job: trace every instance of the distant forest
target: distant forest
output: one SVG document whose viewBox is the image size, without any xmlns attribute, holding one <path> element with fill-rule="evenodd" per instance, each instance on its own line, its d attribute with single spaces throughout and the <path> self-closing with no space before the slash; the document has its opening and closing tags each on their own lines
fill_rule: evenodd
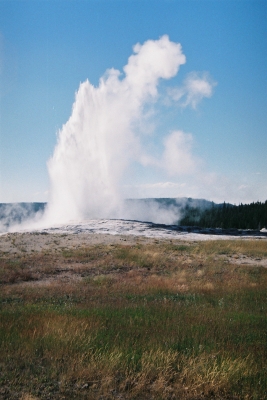
<svg viewBox="0 0 267 400">
<path fill-rule="evenodd" d="M 187 204 L 183 210 L 183 216 L 178 225 L 189 226 L 200 226 L 204 228 L 218 228 L 229 229 L 233 228 L 240 229 L 258 229 L 267 228 L 267 201 L 264 203 L 259 202 L 243 205 L 242 203 L 238 206 L 226 203 L 220 204 L 216 204 L 212 203 L 211 207 L 207 208 L 193 207 Z"/>
</svg>

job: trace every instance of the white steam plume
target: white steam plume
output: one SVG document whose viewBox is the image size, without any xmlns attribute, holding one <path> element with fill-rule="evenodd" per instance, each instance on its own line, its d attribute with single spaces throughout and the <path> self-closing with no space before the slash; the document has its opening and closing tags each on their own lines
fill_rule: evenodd
<svg viewBox="0 0 267 400">
<path fill-rule="evenodd" d="M 58 140 L 54 153 L 48 164 L 51 185 L 50 192 L 50 199 L 45 216 L 47 223 L 63 223 L 74 219 L 120 217 L 121 203 L 120 183 L 124 172 L 131 161 L 138 158 L 140 145 L 136 128 L 143 116 L 143 108 L 149 102 L 153 101 L 157 96 L 157 87 L 160 78 L 168 79 L 176 75 L 180 66 L 185 63 L 185 57 L 182 52 L 181 45 L 170 41 L 167 34 L 156 41 L 148 40 L 143 45 L 139 44 L 135 45 L 133 49 L 135 54 L 130 57 L 122 75 L 118 70 L 110 69 L 100 81 L 98 87 L 94 87 L 88 80 L 80 85 L 73 108 L 71 117 L 59 133 Z"/>
<path fill-rule="evenodd" d="M 166 171 L 169 176 L 175 176 L 186 175 L 194 173 L 197 165 L 199 161 L 193 157 L 191 150 L 193 139 L 191 134 L 185 133 L 180 130 L 175 131 L 171 131 L 169 135 L 164 138 L 163 143 L 164 150 L 163 151 L 162 156 L 157 158 L 150 155 L 145 154 L 141 156 L 140 161 L 144 166 L 154 166 L 162 169 Z"/>
</svg>

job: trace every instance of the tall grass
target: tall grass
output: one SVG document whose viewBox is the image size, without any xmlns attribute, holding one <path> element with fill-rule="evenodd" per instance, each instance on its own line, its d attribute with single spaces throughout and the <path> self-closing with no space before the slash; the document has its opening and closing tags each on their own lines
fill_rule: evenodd
<svg viewBox="0 0 267 400">
<path fill-rule="evenodd" d="M 52 265 L 63 268 L 70 264 L 81 274 L 83 280 L 76 280 L 63 284 L 58 280 L 50 284 L 3 283 L 1 288 L 0 327 L 0 396 L 5 399 L 124 399 L 265 399 L 267 395 L 266 361 L 267 357 L 266 335 L 267 329 L 267 270 L 259 267 L 238 267 L 225 262 L 219 257 L 226 248 L 229 254 L 252 254 L 256 257 L 265 252 L 266 242 L 256 242 L 255 249 L 247 241 L 238 243 L 196 243 L 192 244 L 164 243 L 130 246 L 125 245 L 88 247 L 81 249 L 62 250 L 62 254 L 47 258 L 52 276 Z M 25 265 L 31 264 L 34 274 L 46 270 L 44 264 L 35 266 L 33 256 L 29 255 Z M 10 265 L 6 254 L 3 260 L 7 277 Z"/>
</svg>

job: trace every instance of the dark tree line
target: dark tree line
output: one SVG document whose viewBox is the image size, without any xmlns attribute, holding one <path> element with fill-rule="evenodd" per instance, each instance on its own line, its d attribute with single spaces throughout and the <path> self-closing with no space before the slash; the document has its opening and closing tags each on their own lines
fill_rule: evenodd
<svg viewBox="0 0 267 400">
<path fill-rule="evenodd" d="M 183 217 L 179 222 L 180 225 L 191 226 L 195 226 L 195 225 L 207 228 L 219 228 L 228 229 L 232 228 L 241 229 L 256 229 L 267 228 L 267 199 L 265 203 L 257 202 L 256 203 L 235 205 L 225 203 L 221 204 L 214 204 L 213 202 L 210 208 L 203 209 L 196 207 L 185 206 Z"/>
</svg>

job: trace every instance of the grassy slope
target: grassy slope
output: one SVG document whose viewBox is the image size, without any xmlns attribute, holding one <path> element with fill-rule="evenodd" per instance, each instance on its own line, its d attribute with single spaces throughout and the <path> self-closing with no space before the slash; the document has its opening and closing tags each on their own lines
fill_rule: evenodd
<svg viewBox="0 0 267 400">
<path fill-rule="evenodd" d="M 267 240 L 247 241 L 220 241 L 185 244 L 177 242 L 153 241 L 149 244 L 84 246 L 76 249 L 60 249 L 56 252 L 36 253 L 2 254 L 0 262 L 1 299 L 0 318 L 0 399 L 198 399 L 202 398 L 231 399 L 265 399 L 267 395 L 266 361 L 267 357 L 266 335 L 267 329 L 267 270 L 259 267 L 240 266 L 229 263 L 229 256 L 242 254 L 250 257 L 267 258 Z M 59 270 L 68 269 L 73 272 L 73 280 L 53 279 L 49 286 L 41 279 L 58 276 Z"/>
</svg>

